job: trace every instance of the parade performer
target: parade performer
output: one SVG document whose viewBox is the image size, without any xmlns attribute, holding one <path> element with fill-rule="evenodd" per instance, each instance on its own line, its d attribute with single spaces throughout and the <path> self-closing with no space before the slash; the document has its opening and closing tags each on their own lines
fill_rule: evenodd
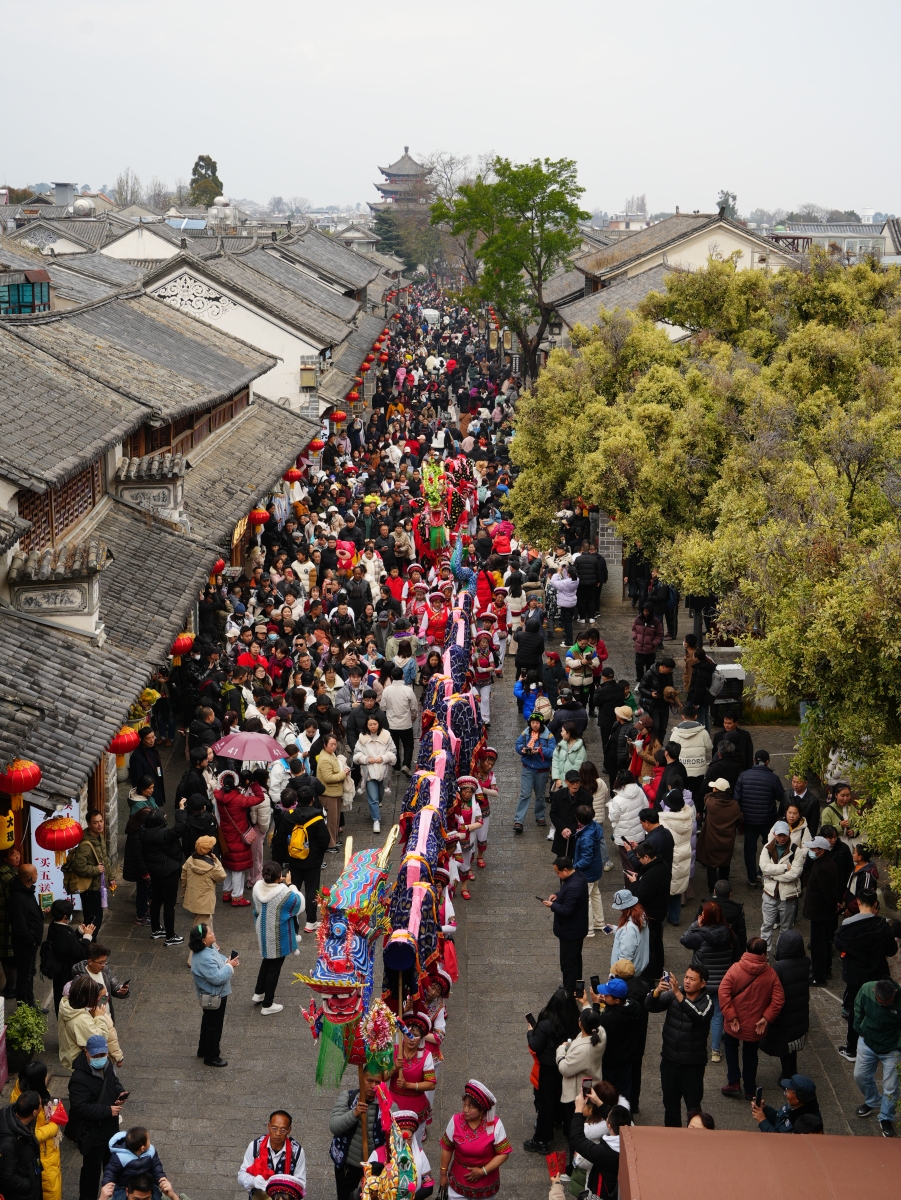
<svg viewBox="0 0 901 1200">
<path fill-rule="evenodd" d="M 484 855 L 487 849 L 491 802 L 498 797 L 498 786 L 494 770 L 498 757 L 497 751 L 489 746 L 483 746 L 475 753 L 473 761 L 473 775 L 479 782 L 478 798 L 482 816 L 482 824 L 477 832 L 477 862 L 480 869 L 485 867 Z"/>
<path fill-rule="evenodd" d="M 418 632 L 418 637 L 428 645 L 443 645 L 448 625 L 450 614 L 446 606 L 444 593 L 436 590 L 429 595 L 428 605 L 420 620 Z"/>
<path fill-rule="evenodd" d="M 499 658 L 494 649 L 490 633 L 485 629 L 476 634 L 475 645 L 471 657 L 472 683 L 480 698 L 481 717 L 485 727 L 491 723 L 491 698 L 493 683 L 496 677 L 502 674 Z"/>
<path fill-rule="evenodd" d="M 495 588 L 492 602 L 488 610 L 496 619 L 496 635 L 499 645 L 499 654 L 500 666 L 502 671 L 509 638 L 509 615 L 507 605 L 508 588 L 500 586 Z"/>
<path fill-rule="evenodd" d="M 454 823 L 452 827 L 460 834 L 458 848 L 461 859 L 461 868 L 460 877 L 462 884 L 461 896 L 466 900 L 472 899 L 466 883 L 475 879 L 471 866 L 475 843 L 474 832 L 480 827 L 482 822 L 480 807 L 475 795 L 480 782 L 473 776 L 461 776 L 457 782 L 457 793 L 452 810 Z"/>
<path fill-rule="evenodd" d="M 392 1103 L 397 1104 L 399 1108 L 413 1110 L 417 1115 L 418 1127 L 417 1140 L 420 1145 L 425 1141 L 426 1127 L 431 1121 L 431 1106 L 429 1096 L 434 1090 L 436 1079 L 434 1058 L 424 1039 L 431 1030 L 433 1022 L 426 1011 L 418 1009 L 404 1013 L 399 1023 L 402 1037 L 394 1052 L 394 1070 L 387 1084 Z"/>
<path fill-rule="evenodd" d="M 512 1149 L 503 1126 L 496 1114 L 496 1097 L 478 1080 L 470 1079 L 464 1087 L 462 1111 L 451 1118 L 441 1139 L 441 1162 L 439 1184 L 447 1187 L 449 1200 L 484 1200 L 498 1193 L 500 1186 L 500 1169 Z"/>
</svg>

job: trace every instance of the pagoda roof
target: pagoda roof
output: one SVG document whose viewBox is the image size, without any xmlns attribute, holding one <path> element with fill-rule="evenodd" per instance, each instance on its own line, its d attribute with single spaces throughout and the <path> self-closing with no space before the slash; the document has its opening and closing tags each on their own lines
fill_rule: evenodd
<svg viewBox="0 0 901 1200">
<path fill-rule="evenodd" d="M 379 166 L 379 170 L 386 176 L 396 176 L 419 177 L 425 176 L 431 173 L 430 169 L 417 162 L 409 156 L 409 147 L 405 145 L 402 157 L 388 167 Z"/>
</svg>

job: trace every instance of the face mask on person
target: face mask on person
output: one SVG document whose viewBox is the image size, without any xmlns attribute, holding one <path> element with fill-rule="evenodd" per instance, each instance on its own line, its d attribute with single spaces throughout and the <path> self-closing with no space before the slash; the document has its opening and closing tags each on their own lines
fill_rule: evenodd
<svg viewBox="0 0 901 1200">
<path fill-rule="evenodd" d="M 88 1061 L 92 1069 L 99 1070 L 104 1068 L 109 1062 L 108 1055 L 96 1058 L 90 1058 Z"/>
</svg>

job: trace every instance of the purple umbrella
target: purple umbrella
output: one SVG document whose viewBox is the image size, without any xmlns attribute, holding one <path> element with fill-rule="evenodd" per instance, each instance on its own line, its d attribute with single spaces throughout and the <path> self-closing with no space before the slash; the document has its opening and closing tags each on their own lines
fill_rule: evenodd
<svg viewBox="0 0 901 1200">
<path fill-rule="evenodd" d="M 224 758 L 243 761 L 275 761 L 285 756 L 285 748 L 267 733 L 233 731 L 212 746 L 213 753 Z"/>
</svg>

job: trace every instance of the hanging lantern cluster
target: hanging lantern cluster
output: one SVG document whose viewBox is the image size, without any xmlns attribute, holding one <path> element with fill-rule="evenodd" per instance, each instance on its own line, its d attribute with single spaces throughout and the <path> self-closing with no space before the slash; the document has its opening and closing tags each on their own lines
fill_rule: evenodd
<svg viewBox="0 0 901 1200">
<path fill-rule="evenodd" d="M 23 793 L 30 791 L 37 787 L 43 778 L 39 765 L 31 760 L 16 758 L 8 764 L 4 773 L 0 774 L 0 793 L 11 796 L 11 806 L 14 812 L 23 809 Z"/>
<path fill-rule="evenodd" d="M 123 725 L 116 736 L 112 740 L 108 748 L 108 752 L 116 755 L 117 767 L 121 769 L 125 766 L 125 755 L 133 751 L 138 746 L 140 739 L 136 730 L 127 725 Z"/>
<path fill-rule="evenodd" d="M 187 630 L 179 634 L 173 643 L 170 652 L 174 666 L 180 666 L 182 656 L 188 653 L 192 647 L 195 635 Z"/>
<path fill-rule="evenodd" d="M 80 843 L 83 837 L 83 830 L 79 821 L 69 816 L 55 816 L 41 823 L 34 831 L 35 842 L 43 849 L 54 852 L 57 867 L 61 867 L 68 851 L 72 849 Z"/>
</svg>

